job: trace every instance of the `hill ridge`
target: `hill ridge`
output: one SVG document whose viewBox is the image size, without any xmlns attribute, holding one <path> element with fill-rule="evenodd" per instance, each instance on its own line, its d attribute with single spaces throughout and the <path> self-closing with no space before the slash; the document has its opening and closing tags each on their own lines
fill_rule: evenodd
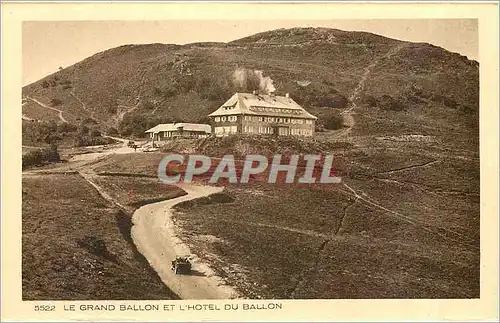
<svg viewBox="0 0 500 323">
<path fill-rule="evenodd" d="M 30 96 L 42 102 L 58 103 L 54 107 L 73 117 L 67 121 L 77 125 L 91 116 L 103 131 L 119 132 L 123 136 L 142 135 L 144 130 L 161 122 L 179 121 L 208 123 L 206 116 L 215 110 L 235 92 L 253 90 L 235 85 L 233 78 L 236 69 L 258 70 L 272 79 L 278 93 L 287 93 L 308 111 L 319 116 L 318 127 L 338 128 L 339 114 L 348 108 L 348 97 L 354 90 L 365 69 L 374 59 L 382 57 L 392 48 L 399 45 L 404 47 L 397 54 L 382 60 L 371 73 L 359 98 L 359 109 L 366 109 L 365 114 L 382 111 L 397 120 L 411 113 L 427 127 L 434 127 L 436 122 L 454 123 L 456 127 L 474 126 L 479 103 L 479 76 L 478 63 L 434 45 L 397 40 L 366 32 L 355 32 L 324 28 L 287 28 L 263 32 L 225 43 L 215 42 L 202 43 L 198 42 L 183 45 L 154 43 L 150 44 L 129 44 L 105 50 L 23 87 L 23 97 Z M 370 133 L 378 135 L 390 135 L 394 130 L 371 129 Z M 30 118 L 34 108 L 25 104 L 23 114 Z M 467 115 L 464 122 L 453 115 L 458 112 Z M 123 106 L 136 108 L 124 111 Z"/>
</svg>

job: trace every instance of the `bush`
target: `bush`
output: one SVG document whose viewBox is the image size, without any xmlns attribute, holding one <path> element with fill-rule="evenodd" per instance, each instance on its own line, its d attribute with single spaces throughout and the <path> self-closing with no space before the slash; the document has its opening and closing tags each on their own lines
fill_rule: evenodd
<svg viewBox="0 0 500 323">
<path fill-rule="evenodd" d="M 78 130 L 78 133 L 81 135 L 86 135 L 88 134 L 90 130 L 89 127 L 83 124 L 81 124 Z"/>
<path fill-rule="evenodd" d="M 43 161 L 42 154 L 41 150 L 33 150 L 35 151 L 30 151 L 22 156 L 22 168 L 24 169 L 30 166 L 37 166 L 42 165 Z"/>
<path fill-rule="evenodd" d="M 108 128 L 107 133 L 106 131 L 107 135 L 111 136 L 115 136 L 119 134 L 117 129 L 113 127 L 109 127 L 111 128 Z"/>
<path fill-rule="evenodd" d="M 22 156 L 22 168 L 24 169 L 31 166 L 40 166 L 47 163 L 55 163 L 60 162 L 60 156 L 57 150 L 57 146 L 53 145 L 51 148 L 34 150 L 27 153 Z"/>
<path fill-rule="evenodd" d="M 378 105 L 378 100 L 374 97 L 370 95 L 363 97 L 362 102 L 362 104 L 368 105 L 367 106 L 372 108 L 373 107 L 377 107 Z"/>
<path fill-rule="evenodd" d="M 378 99 L 380 108 L 386 110 L 396 111 L 400 111 L 404 110 L 404 108 L 403 104 L 389 95 L 384 95 Z"/>
<path fill-rule="evenodd" d="M 77 131 L 77 129 L 78 129 L 76 125 L 70 124 L 66 122 L 64 122 L 58 125 L 58 132 L 64 133 L 68 133 Z"/>
<path fill-rule="evenodd" d="M 439 94 L 433 94 L 431 98 L 434 101 L 442 104 L 447 107 L 454 109 L 456 109 L 458 106 L 457 102 L 453 99 Z"/>
<path fill-rule="evenodd" d="M 96 129 L 95 129 L 91 131 L 90 134 L 91 137 L 100 137 L 101 135 L 100 131 Z"/>
<path fill-rule="evenodd" d="M 58 106 L 62 104 L 62 101 L 61 100 L 57 98 L 53 98 L 50 102 L 50 105 L 54 107 L 54 106 Z"/>
<path fill-rule="evenodd" d="M 142 107 L 146 110 L 153 110 L 155 107 L 154 103 L 148 100 L 146 100 L 142 103 Z"/>
<path fill-rule="evenodd" d="M 339 115 L 330 115 L 332 116 L 327 117 L 325 121 L 324 122 L 324 128 L 330 130 L 335 130 L 339 129 L 343 127 L 343 118 Z"/>
<path fill-rule="evenodd" d="M 85 236 L 85 237 L 76 241 L 78 246 L 84 248 L 90 252 L 91 253 L 98 256 L 103 256 L 107 255 L 108 251 L 105 243 L 103 240 L 93 236 Z"/>
<path fill-rule="evenodd" d="M 162 90 L 160 88 L 156 87 L 154 87 L 153 92 L 154 95 L 157 96 L 161 96 L 162 94 Z"/>
</svg>

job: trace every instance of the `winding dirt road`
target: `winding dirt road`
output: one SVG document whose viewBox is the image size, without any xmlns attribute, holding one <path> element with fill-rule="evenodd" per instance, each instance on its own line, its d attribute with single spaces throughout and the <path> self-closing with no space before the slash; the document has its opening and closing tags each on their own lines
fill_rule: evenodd
<svg viewBox="0 0 500 323">
<path fill-rule="evenodd" d="M 187 195 L 165 201 L 144 206 L 135 211 L 132 220 L 134 224 L 131 231 L 132 238 L 139 252 L 144 255 L 166 285 L 182 299 L 233 299 L 239 296 L 232 288 L 228 286 L 195 256 L 191 259 L 194 275 L 175 275 L 171 269 L 171 262 L 176 256 L 191 255 L 189 248 L 177 236 L 175 227 L 172 217 L 172 207 L 178 203 L 202 197 L 221 192 L 223 188 L 199 185 L 185 184 L 178 186 L 186 191 Z"/>
<path fill-rule="evenodd" d="M 63 116 L 63 111 L 59 109 L 52 107 L 49 106 L 31 97 L 27 96 L 26 99 L 30 100 L 35 103 L 44 108 L 56 111 L 59 113 L 59 119 L 63 122 L 69 123 L 68 122 Z"/>
<path fill-rule="evenodd" d="M 347 138 L 351 129 L 352 129 L 355 124 L 355 121 L 353 115 L 355 112 L 354 110 L 358 107 L 357 102 L 360 98 L 360 96 L 364 89 L 366 80 L 367 80 L 374 67 L 378 65 L 381 59 L 387 59 L 399 52 L 403 47 L 403 45 L 398 45 L 389 50 L 386 54 L 381 57 L 374 59 L 369 65 L 364 68 L 364 72 L 361 77 L 356 87 L 353 92 L 348 99 L 349 104 L 349 108 L 340 113 L 343 118 L 343 123 L 345 128 L 333 135 L 333 138 L 339 138 L 345 136 L 347 140 Z"/>
<path fill-rule="evenodd" d="M 179 239 L 172 217 L 171 208 L 178 203 L 210 195 L 222 191 L 223 187 L 217 187 L 189 184 L 179 184 L 178 186 L 185 191 L 186 195 L 173 199 L 146 205 L 136 210 L 133 214 L 132 221 L 134 225 L 131 230 L 131 236 L 139 252 L 144 255 L 152 267 L 167 286 L 182 299 L 229 299 L 241 297 L 233 288 L 225 284 L 223 280 L 215 275 L 213 271 L 197 257 L 191 253 L 188 246 Z M 97 175 L 91 167 L 94 163 L 113 154 L 134 153 L 133 148 L 127 147 L 128 140 L 115 137 L 110 137 L 122 143 L 107 147 L 104 151 L 77 155 L 70 159 L 68 163 L 49 171 L 53 173 L 63 173 L 69 171 L 77 172 L 91 185 L 95 188 L 102 197 L 123 210 L 131 212 L 131 210 L 112 198 L 94 179 Z M 193 275 L 175 275 L 171 270 L 171 262 L 175 257 L 189 255 L 193 266 Z M 44 170 L 23 171 L 23 176 L 43 176 Z"/>
</svg>

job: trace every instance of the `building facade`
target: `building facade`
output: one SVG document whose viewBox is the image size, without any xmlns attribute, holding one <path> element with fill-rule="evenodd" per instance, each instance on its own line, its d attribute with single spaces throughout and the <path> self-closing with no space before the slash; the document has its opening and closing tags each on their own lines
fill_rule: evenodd
<svg viewBox="0 0 500 323">
<path fill-rule="evenodd" d="M 230 135 L 235 133 L 250 134 L 283 135 L 312 136 L 314 133 L 316 117 L 309 113 L 288 96 L 281 96 L 258 94 L 236 93 L 218 109 L 209 115 L 213 125 L 213 133 L 218 136 Z"/>
<path fill-rule="evenodd" d="M 146 131 L 149 135 L 152 141 L 159 141 L 172 139 L 179 138 L 200 138 L 208 136 L 211 134 L 211 126 L 206 124 L 179 123 L 171 123 L 167 124 L 160 124 Z"/>
</svg>

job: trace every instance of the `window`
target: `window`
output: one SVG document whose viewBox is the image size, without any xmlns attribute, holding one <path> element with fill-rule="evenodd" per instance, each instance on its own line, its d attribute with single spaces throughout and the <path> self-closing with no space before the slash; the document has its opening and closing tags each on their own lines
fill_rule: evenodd
<svg viewBox="0 0 500 323">
<path fill-rule="evenodd" d="M 226 117 L 221 117 L 221 121 L 223 122 L 226 121 Z"/>
<path fill-rule="evenodd" d="M 215 122 L 220 122 L 220 117 L 215 117 Z"/>
<path fill-rule="evenodd" d="M 233 121 L 237 121 L 237 116 L 229 116 L 228 119 L 228 121 L 235 122 Z"/>
</svg>

